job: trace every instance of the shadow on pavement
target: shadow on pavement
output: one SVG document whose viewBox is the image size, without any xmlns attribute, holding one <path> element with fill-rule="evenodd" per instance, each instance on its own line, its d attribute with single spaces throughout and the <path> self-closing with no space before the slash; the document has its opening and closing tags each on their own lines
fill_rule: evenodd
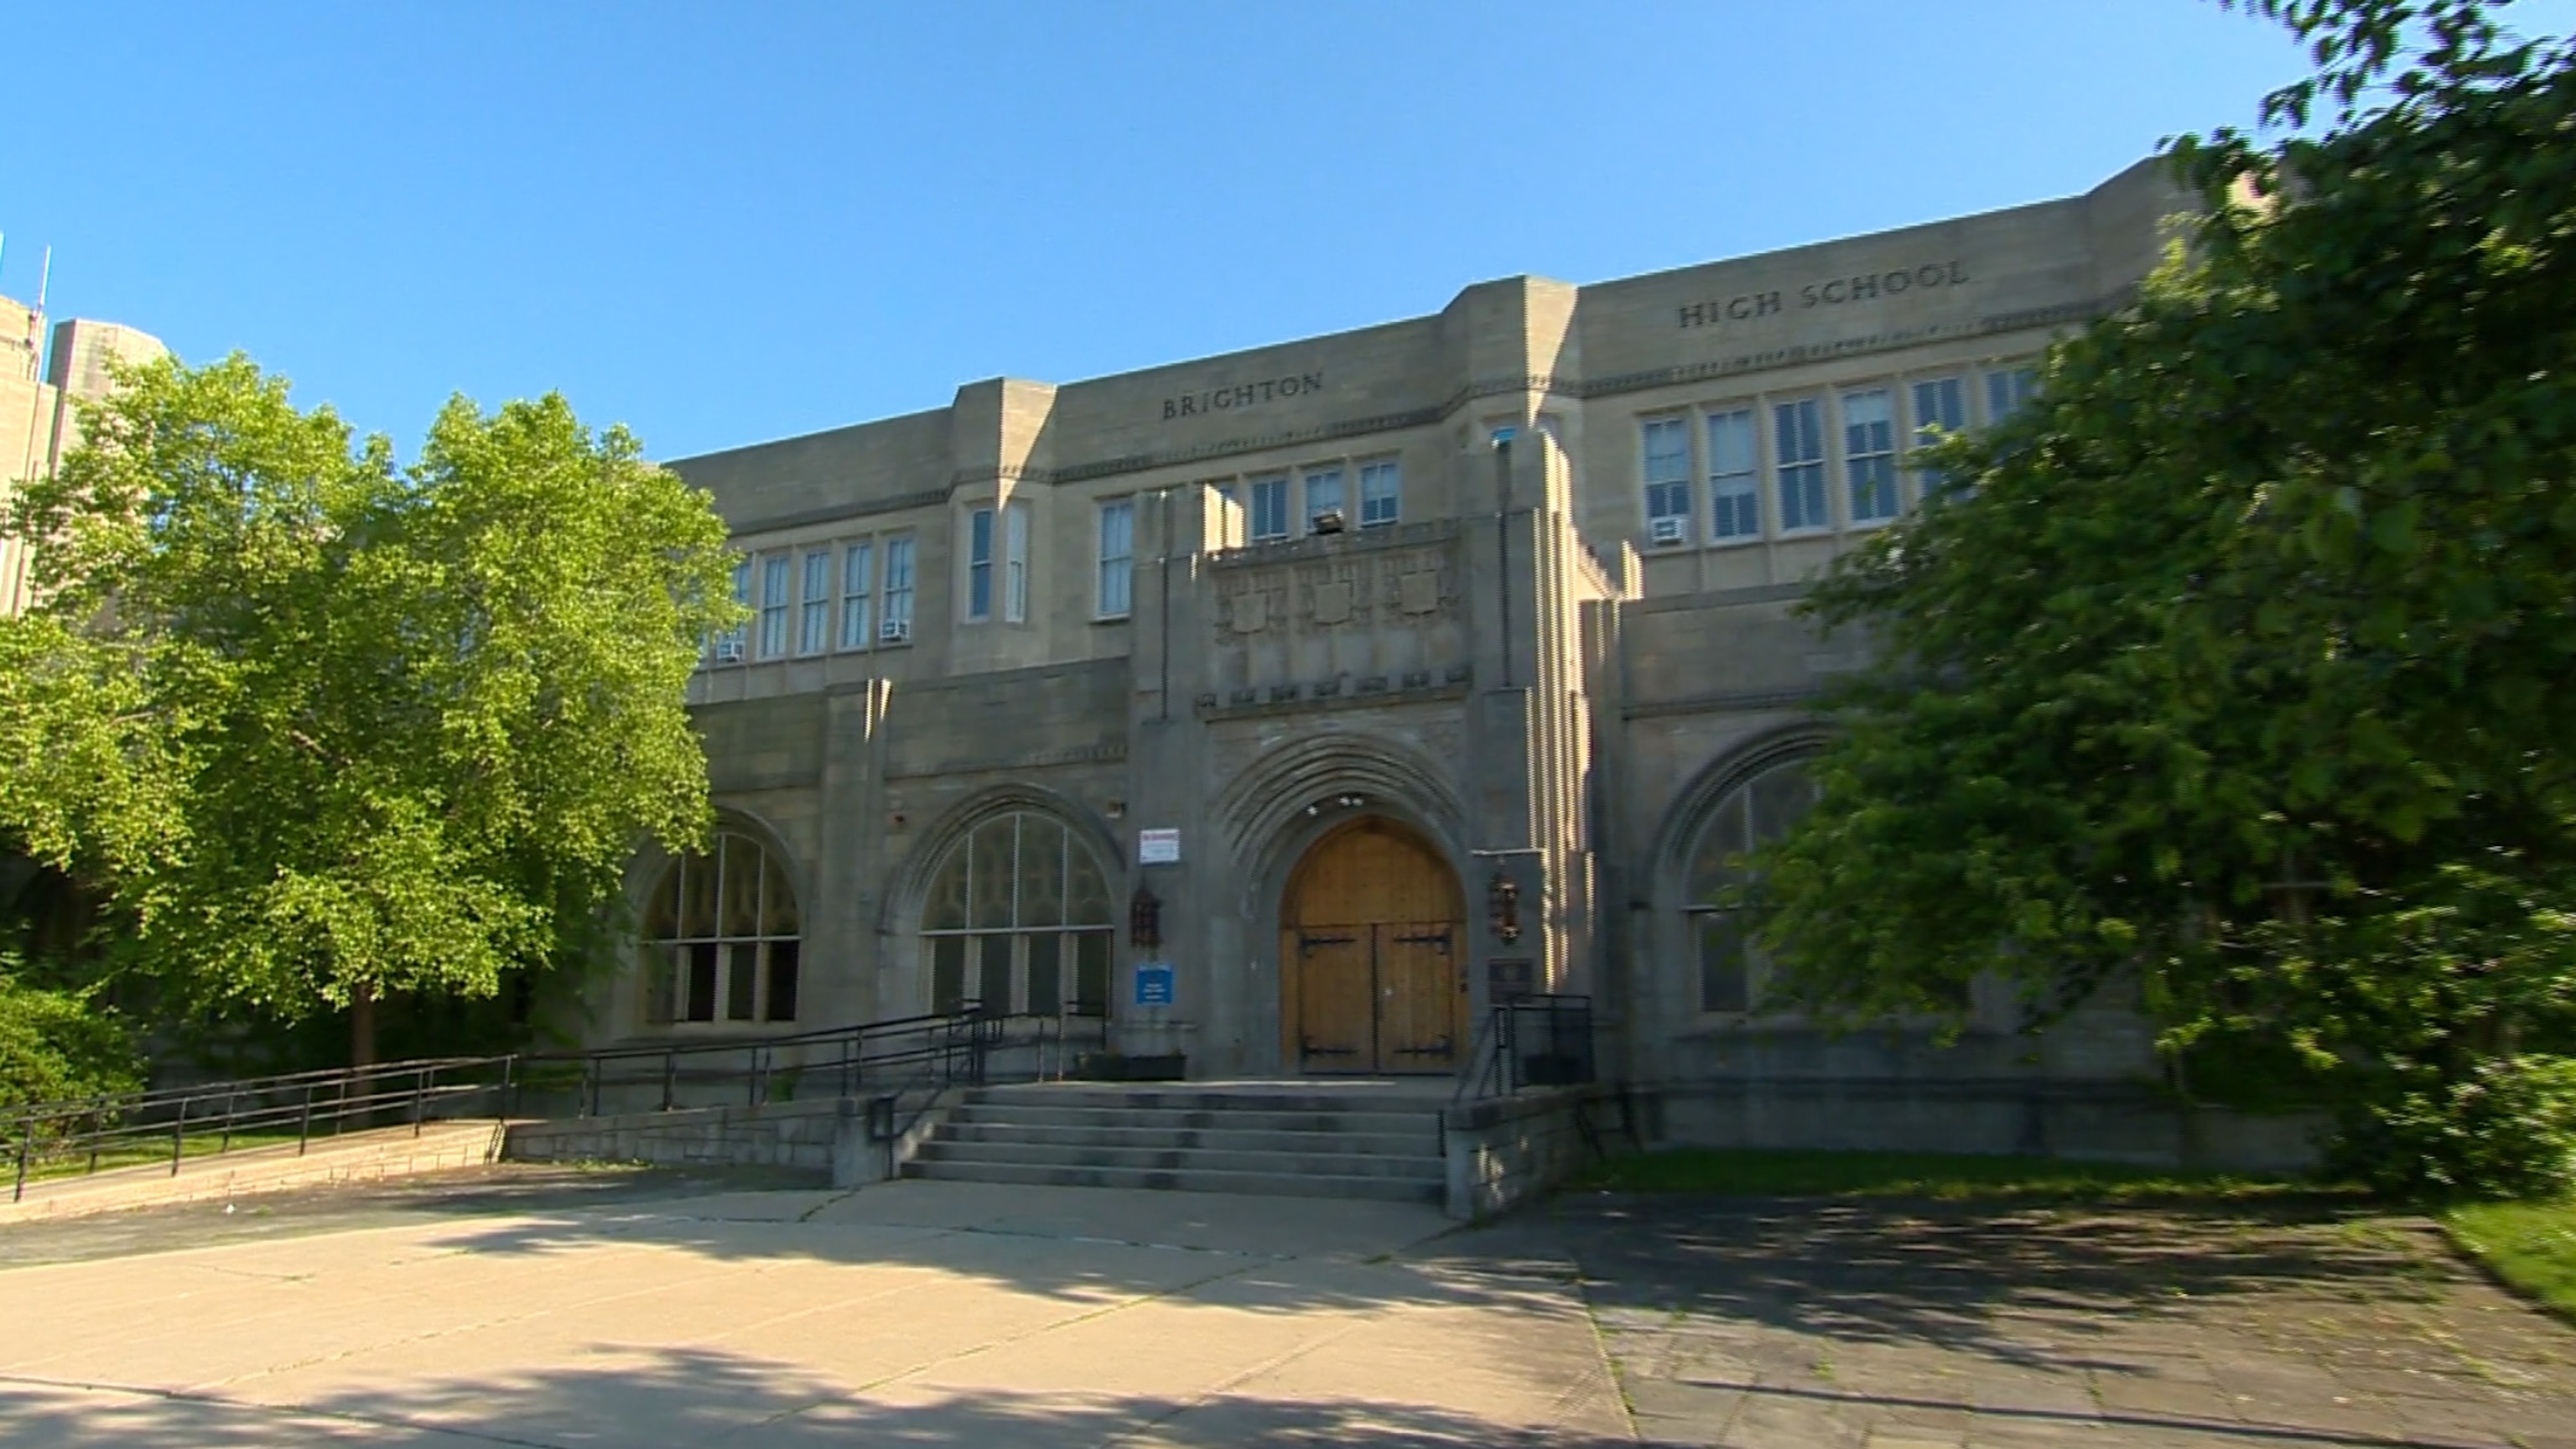
<svg viewBox="0 0 2576 1449">
<path fill-rule="evenodd" d="M 510 1444 L 550 1449 L 719 1444 L 754 1449 L 799 1445 L 917 1446 L 921 1449 L 1030 1449 L 1132 1442 L 1184 1449 L 1235 1449 L 1239 1446 L 1503 1446 L 1507 1449 L 1608 1449 L 1616 1441 L 1558 1431 L 1518 1433 L 1446 1411 L 1351 1400 L 1305 1402 L 1229 1397 L 1187 1399 L 1145 1395 L 903 1392 L 912 1402 L 860 1401 L 853 1390 L 795 1366 L 704 1350 L 673 1350 L 594 1370 L 533 1373 L 490 1381 L 436 1381 L 402 1392 L 326 1398 L 293 1408 L 275 1408 L 219 1397 L 137 1395 L 0 1380 L 0 1442 L 32 1449 L 216 1449 L 285 1443 L 426 1446 Z"/>
</svg>

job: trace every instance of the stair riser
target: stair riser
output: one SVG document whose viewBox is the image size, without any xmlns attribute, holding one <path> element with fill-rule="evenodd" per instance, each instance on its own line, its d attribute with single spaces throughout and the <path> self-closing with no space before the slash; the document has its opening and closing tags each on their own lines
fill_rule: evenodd
<svg viewBox="0 0 2576 1449">
<path fill-rule="evenodd" d="M 970 1181 L 1031 1186 L 1094 1187 L 1376 1200 L 1438 1204 L 1443 1194 L 1439 1184 L 1392 1179 L 1350 1179 L 1291 1174 L 1221 1174 L 1198 1171 L 1165 1172 L 1124 1169 L 1045 1167 L 983 1163 L 937 1163 L 918 1161 L 905 1165 L 905 1176 L 933 1180 Z"/>
<path fill-rule="evenodd" d="M 1070 1128 L 1030 1126 L 1012 1122 L 950 1122 L 940 1135 L 944 1141 L 1114 1149 L 1192 1149 L 1367 1156 L 1383 1155 L 1400 1156 L 1437 1155 L 1441 1147 L 1436 1135 L 1427 1133 L 1349 1135 L 1306 1132 L 1256 1131 L 1230 1128 L 1172 1129 L 1117 1127 Z"/>
<path fill-rule="evenodd" d="M 974 1105 L 997 1104 L 1019 1107 L 1211 1112 L 1278 1111 L 1312 1115 L 1363 1115 L 1434 1116 L 1446 1105 L 1445 1098 L 1434 1096 L 1392 1098 L 1293 1092 L 1195 1092 L 1184 1090 L 1095 1088 L 1051 1085 L 986 1087 L 972 1090 L 964 1100 Z"/>
<path fill-rule="evenodd" d="M 1210 1171 L 1309 1176 L 1388 1178 L 1433 1182 L 1443 1181 L 1444 1165 L 1438 1157 L 1392 1157 L 1195 1150 L 1142 1150 L 934 1141 L 924 1144 L 916 1160 L 935 1163 L 1180 1172 Z"/>
<path fill-rule="evenodd" d="M 1233 1129 L 1349 1135 L 1416 1136 L 1424 1140 L 1437 1140 L 1438 1118 L 1431 1114 L 1365 1113 L 1320 1114 L 1262 1110 L 1223 1111 L 1048 1107 L 972 1102 L 958 1107 L 950 1119 L 960 1123 L 990 1123 L 1070 1129 L 1145 1128 L 1160 1130 Z"/>
</svg>

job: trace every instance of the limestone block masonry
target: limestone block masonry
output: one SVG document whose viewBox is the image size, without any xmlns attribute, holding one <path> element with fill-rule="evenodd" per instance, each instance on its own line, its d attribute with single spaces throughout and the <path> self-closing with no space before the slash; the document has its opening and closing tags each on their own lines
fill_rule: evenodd
<svg viewBox="0 0 2576 1449">
<path fill-rule="evenodd" d="M 1921 1115 L 1882 1110 L 1891 1094 L 1961 1122 L 1958 1141 L 1993 1141 L 2035 1083 L 2074 1083 L 2149 1111 L 2150 1037 L 2123 1001 L 2106 999 L 2046 1039 L 2022 1037 L 2010 1000 L 1977 998 L 1962 1042 L 1938 1048 L 1926 1022 L 1838 1040 L 1763 997 L 1761 974 L 1713 894 L 1728 858 L 1795 812 L 1823 688 L 1864 659 L 1851 640 L 1821 640 L 1792 611 L 1816 572 L 1934 486 L 1903 465 L 1918 438 L 1986 425 L 2027 402 L 2051 338 L 2121 305 L 2160 257 L 2184 198 L 2152 162 L 2068 199 L 1583 286 L 1524 276 L 1467 286 L 1436 314 L 1064 385 L 1004 378 L 964 385 L 948 407 L 672 462 L 728 520 L 753 622 L 711 645 L 691 691 L 726 834 L 720 860 L 636 859 L 630 885 L 645 938 L 630 969 L 556 1009 L 584 1040 L 699 1039 L 894 1018 L 975 1001 L 1101 1030 L 1106 1062 L 1195 1078 L 1454 1077 L 1471 1069 L 1491 1006 L 1531 990 L 1591 998 L 1602 1074 L 1676 1106 L 1650 1119 L 1741 1139 L 1748 1110 L 1855 1143 Z"/>
</svg>

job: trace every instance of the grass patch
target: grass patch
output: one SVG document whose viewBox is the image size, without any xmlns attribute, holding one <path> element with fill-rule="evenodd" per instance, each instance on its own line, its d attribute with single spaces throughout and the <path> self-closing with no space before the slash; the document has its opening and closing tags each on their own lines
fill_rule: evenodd
<svg viewBox="0 0 2576 1449">
<path fill-rule="evenodd" d="M 2191 1172 L 2025 1156 L 1733 1149 L 1677 1149 L 1608 1160 L 1576 1179 L 1577 1189 L 1651 1193 L 1693 1193 L 1750 1196 L 1877 1196 L 1955 1200 L 1988 1199 L 2138 1201 L 2162 1198 L 2237 1199 L 2354 1191 L 2281 1176 Z"/>
<path fill-rule="evenodd" d="M 2576 1197 L 2555 1202 L 2508 1202 L 2459 1205 L 2443 1212 L 2439 1219 L 2454 1242 L 2510 1286 L 2572 1320 L 2576 1320 Z"/>
</svg>

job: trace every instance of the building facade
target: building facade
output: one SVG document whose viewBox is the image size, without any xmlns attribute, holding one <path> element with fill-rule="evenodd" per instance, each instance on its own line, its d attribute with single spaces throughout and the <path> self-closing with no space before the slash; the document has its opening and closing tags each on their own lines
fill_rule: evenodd
<svg viewBox="0 0 2576 1449">
<path fill-rule="evenodd" d="M 1792 614 L 1816 571 L 1939 485 L 1903 466 L 1919 437 L 1987 425 L 2023 403 L 2050 337 L 2119 305 L 2161 256 L 2183 197 L 2145 162 L 2077 198 L 1582 287 L 1526 277 L 1469 286 L 1436 315 L 1068 385 L 1002 379 L 963 386 L 947 408 L 675 462 L 714 496 L 742 555 L 736 583 L 754 621 L 713 646 L 692 687 L 723 832 L 710 857 L 636 862 L 637 961 L 586 1003 L 593 1040 L 760 1031 L 901 1017 L 971 1000 L 1037 1013 L 1105 1011 L 1124 1051 L 1184 1055 L 1192 1077 L 1461 1072 L 1488 1004 L 1534 990 L 1591 997 L 1607 1072 L 1655 1091 L 1670 1132 L 1714 1140 L 1847 1141 L 1907 1135 L 1910 1106 L 1939 1098 L 1940 1141 L 2027 1146 L 2039 1085 L 2060 1108 L 2149 1070 L 2144 1032 L 2113 1005 L 2033 1039 L 1999 992 L 1952 1047 L 1913 1027 L 1834 1038 L 1764 996 L 1761 966 L 1717 896 L 1736 852 L 1778 831 L 1806 802 L 1820 691 L 1860 656 Z"/>
<path fill-rule="evenodd" d="M 21 481 L 49 476 L 79 437 L 78 401 L 102 398 L 114 384 L 106 366 L 109 358 L 139 364 L 166 355 L 166 347 L 148 334 L 115 324 L 70 318 L 53 326 L 49 359 L 41 310 L 0 296 L 0 517 L 4 517 Z M 31 552 L 22 541 L 0 528 L 0 616 L 22 613 L 29 604 Z"/>
</svg>

